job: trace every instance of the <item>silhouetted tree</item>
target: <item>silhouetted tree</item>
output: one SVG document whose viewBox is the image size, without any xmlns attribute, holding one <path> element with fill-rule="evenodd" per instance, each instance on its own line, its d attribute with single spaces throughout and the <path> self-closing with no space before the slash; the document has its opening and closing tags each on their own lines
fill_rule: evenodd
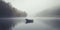
<svg viewBox="0 0 60 30">
<path fill-rule="evenodd" d="M 16 8 L 12 7 L 10 4 L 5 2 L 6 1 L 0 0 L 0 26 L 0 30 L 12 30 L 11 27 L 15 25 L 14 21 L 11 19 L 7 20 L 9 19 L 1 19 L 1 18 L 5 18 L 18 17 L 26 17 L 27 16 L 26 12 L 19 11 L 19 13 Z"/>
</svg>

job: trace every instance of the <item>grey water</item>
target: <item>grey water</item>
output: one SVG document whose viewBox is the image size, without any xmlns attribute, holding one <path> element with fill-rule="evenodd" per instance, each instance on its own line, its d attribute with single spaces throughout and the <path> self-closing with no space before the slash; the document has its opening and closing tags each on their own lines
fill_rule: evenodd
<svg viewBox="0 0 60 30">
<path fill-rule="evenodd" d="M 18 23 L 18 25 L 14 26 L 16 27 L 12 29 L 15 30 L 60 30 L 60 26 L 59 22 L 60 24 L 60 19 L 58 18 L 33 18 L 34 22 L 32 23 L 24 24 L 26 23 Z"/>
</svg>

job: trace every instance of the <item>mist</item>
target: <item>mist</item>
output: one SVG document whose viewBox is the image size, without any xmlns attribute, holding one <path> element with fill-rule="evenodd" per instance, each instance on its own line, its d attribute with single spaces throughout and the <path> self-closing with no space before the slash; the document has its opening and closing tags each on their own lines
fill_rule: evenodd
<svg viewBox="0 0 60 30">
<path fill-rule="evenodd" d="M 60 0 L 5 0 L 6 2 L 10 2 L 12 5 L 14 7 L 22 11 L 23 11 L 27 12 L 28 16 L 26 17 L 35 17 L 37 13 L 38 13 L 45 10 L 46 9 L 47 9 L 58 6 L 60 5 L 59 2 Z M 46 24 L 45 25 L 44 19 L 34 19 L 34 23 L 27 24 L 21 23 L 16 26 L 13 30 L 56 30 L 50 26 Z M 50 20 L 50 19 L 49 18 L 49 20 Z M 42 20 L 42 21 L 41 22 L 41 20 Z M 49 22 L 49 21 L 48 20 L 48 22 Z"/>
<path fill-rule="evenodd" d="M 46 9 L 56 6 L 60 5 L 59 2 L 60 0 L 6 0 L 6 2 L 10 2 L 12 5 L 14 7 L 22 11 L 26 11 L 28 13 L 28 17 L 34 17 L 36 13 L 37 13 Z"/>
</svg>

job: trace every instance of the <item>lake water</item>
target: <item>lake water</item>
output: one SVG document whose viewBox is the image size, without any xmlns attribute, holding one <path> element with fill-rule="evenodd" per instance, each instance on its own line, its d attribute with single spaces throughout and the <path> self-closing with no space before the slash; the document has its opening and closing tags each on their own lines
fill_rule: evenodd
<svg viewBox="0 0 60 30">
<path fill-rule="evenodd" d="M 59 28 L 56 28 L 55 25 L 57 26 L 59 24 L 56 25 L 55 21 L 57 20 L 60 21 L 60 19 L 58 18 L 32 18 L 34 19 L 34 23 L 24 24 L 26 23 L 19 23 L 18 26 L 17 24 L 13 30 L 59 30 Z"/>
</svg>

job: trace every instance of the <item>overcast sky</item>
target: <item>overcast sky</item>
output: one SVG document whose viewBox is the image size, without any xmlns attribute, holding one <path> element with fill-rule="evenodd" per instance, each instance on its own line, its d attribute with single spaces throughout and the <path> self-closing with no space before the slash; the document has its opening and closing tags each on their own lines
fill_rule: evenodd
<svg viewBox="0 0 60 30">
<path fill-rule="evenodd" d="M 14 7 L 22 11 L 26 11 L 28 13 L 28 17 L 36 16 L 34 15 L 39 12 L 44 10 L 45 9 L 52 8 L 50 7 L 58 6 L 60 1 L 60 0 L 6 0 L 6 1 L 11 3 L 13 7 Z M 43 26 L 45 27 L 43 28 L 47 27 L 48 29 L 47 25 L 44 24 L 35 20 L 36 21 L 32 24 L 21 24 L 16 27 L 18 29 L 13 29 L 16 30 L 40 30 L 42 28 L 44 27 L 40 27 Z M 20 26 L 20 27 L 19 28 L 19 26 Z M 44 30 L 45 30 L 46 29 L 44 29 Z"/>
<path fill-rule="evenodd" d="M 25 11 L 28 13 L 28 17 L 36 16 L 35 15 L 36 13 L 48 8 L 59 5 L 59 2 L 60 0 L 6 0 L 6 1 L 11 3 L 13 7 L 14 7 L 20 10 Z"/>
</svg>

